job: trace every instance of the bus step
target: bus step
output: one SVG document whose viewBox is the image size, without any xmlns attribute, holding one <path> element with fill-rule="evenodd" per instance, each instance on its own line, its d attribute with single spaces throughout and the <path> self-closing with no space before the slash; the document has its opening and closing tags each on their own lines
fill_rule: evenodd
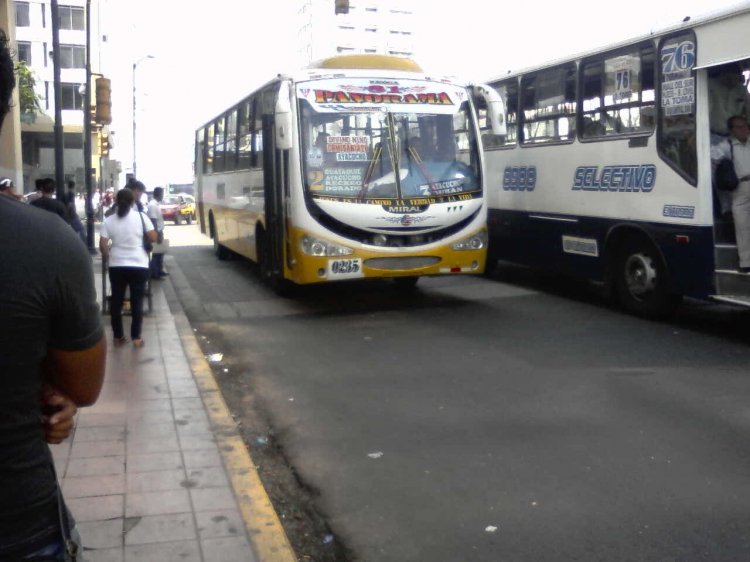
<svg viewBox="0 0 750 562">
<path fill-rule="evenodd" d="M 750 274 L 737 271 L 734 269 L 724 269 L 720 270 L 716 270 L 716 282 L 718 295 L 745 298 L 750 298 Z"/>
<path fill-rule="evenodd" d="M 750 308 L 750 297 L 739 296 L 733 295 L 713 295 L 709 298 L 716 301 Z"/>
<path fill-rule="evenodd" d="M 737 246 L 733 244 L 717 244 L 715 248 L 716 270 L 733 270 L 738 268 L 739 264 L 737 250 Z"/>
</svg>

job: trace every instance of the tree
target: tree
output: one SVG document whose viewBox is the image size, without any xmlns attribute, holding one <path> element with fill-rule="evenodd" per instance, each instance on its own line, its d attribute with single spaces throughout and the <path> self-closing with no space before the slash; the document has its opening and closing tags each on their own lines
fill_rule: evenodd
<svg viewBox="0 0 750 562">
<path fill-rule="evenodd" d="M 16 72 L 18 80 L 18 84 L 20 111 L 22 115 L 35 115 L 42 111 L 40 101 L 41 97 L 35 92 L 35 79 L 32 71 L 27 65 L 25 61 L 19 61 L 16 66 Z"/>
</svg>

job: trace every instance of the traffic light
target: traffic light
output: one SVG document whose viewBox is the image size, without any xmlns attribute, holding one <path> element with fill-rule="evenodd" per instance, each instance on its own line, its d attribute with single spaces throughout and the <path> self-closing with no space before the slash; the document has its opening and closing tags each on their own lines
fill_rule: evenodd
<svg viewBox="0 0 750 562">
<path fill-rule="evenodd" d="M 335 0 L 335 14 L 349 14 L 349 0 Z"/>
<path fill-rule="evenodd" d="M 110 147 L 109 136 L 102 134 L 100 137 L 100 157 L 108 157 Z"/>
<path fill-rule="evenodd" d="M 105 77 L 96 78 L 96 122 L 100 124 L 110 124 L 112 120 L 111 115 L 111 81 Z"/>
</svg>

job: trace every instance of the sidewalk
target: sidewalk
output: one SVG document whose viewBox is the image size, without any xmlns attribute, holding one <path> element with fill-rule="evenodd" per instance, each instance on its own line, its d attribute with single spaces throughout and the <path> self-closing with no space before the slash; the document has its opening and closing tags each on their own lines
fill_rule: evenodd
<svg viewBox="0 0 750 562">
<path fill-rule="evenodd" d="M 85 562 L 226 562 L 294 562 L 295 556 L 211 372 L 182 310 L 170 311 L 162 285 L 170 280 L 152 283 L 153 311 L 144 318 L 143 337 L 147 345 L 139 350 L 129 345 L 114 349 L 109 316 L 103 316 L 109 347 L 104 387 L 96 405 L 79 410 L 74 434 L 63 444 L 51 446 L 66 501 L 74 515 L 83 540 Z M 101 292 L 101 258 L 93 258 L 97 290 Z M 125 317 L 127 335 L 130 317 Z"/>
</svg>

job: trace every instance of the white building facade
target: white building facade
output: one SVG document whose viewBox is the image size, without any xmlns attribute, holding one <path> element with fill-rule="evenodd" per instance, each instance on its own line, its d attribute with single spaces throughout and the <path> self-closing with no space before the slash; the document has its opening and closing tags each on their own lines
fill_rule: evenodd
<svg viewBox="0 0 750 562">
<path fill-rule="evenodd" d="M 41 109 L 34 114 L 21 114 L 21 126 L 24 192 L 33 191 L 35 179 L 55 175 L 54 140 L 55 99 L 52 36 L 52 13 L 50 0 L 15 0 L 15 45 L 16 57 L 31 69 Z M 65 178 L 75 180 L 79 189 L 84 186 L 83 134 L 84 130 L 84 106 L 86 75 L 86 0 L 63 0 L 58 2 L 62 115 L 65 148 L 63 153 Z M 102 0 L 91 0 L 91 26 L 92 104 L 95 103 L 95 82 L 101 63 L 101 55 L 106 39 L 100 28 Z M 100 156 L 100 134 L 92 134 L 94 168 L 99 172 Z"/>
<path fill-rule="evenodd" d="M 349 0 L 348 13 L 335 14 L 335 0 L 301 0 L 298 14 L 300 23 L 298 36 L 299 46 L 298 53 L 300 66 L 305 66 L 311 62 L 335 55 L 372 53 L 392 55 L 410 58 L 414 56 L 417 36 L 417 0 Z"/>
</svg>

